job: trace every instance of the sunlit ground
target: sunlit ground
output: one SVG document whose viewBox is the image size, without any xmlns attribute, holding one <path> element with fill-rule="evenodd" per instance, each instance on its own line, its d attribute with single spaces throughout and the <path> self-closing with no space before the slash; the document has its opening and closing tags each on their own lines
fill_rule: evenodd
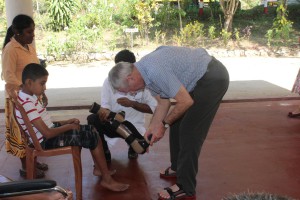
<svg viewBox="0 0 300 200">
<path fill-rule="evenodd" d="M 299 68 L 300 66 L 300 58 L 262 58 L 264 57 L 242 58 L 219 58 L 227 68 L 229 72 L 231 81 L 262 80 L 286 89 L 290 90 L 293 84 Z M 58 65 L 52 64 L 47 66 L 50 75 L 48 79 L 47 88 L 65 88 L 88 87 L 97 87 L 101 86 L 111 68 L 115 64 L 111 61 L 98 61 L 86 64 L 76 64 Z M 0 90 L 4 91 L 4 81 L 0 80 Z"/>
</svg>

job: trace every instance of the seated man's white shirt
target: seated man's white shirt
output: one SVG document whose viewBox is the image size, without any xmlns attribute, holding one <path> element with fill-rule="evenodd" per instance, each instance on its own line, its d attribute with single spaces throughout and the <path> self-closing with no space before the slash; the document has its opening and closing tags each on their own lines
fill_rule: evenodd
<svg viewBox="0 0 300 200">
<path fill-rule="evenodd" d="M 49 128 L 50 128 L 54 126 L 52 122 L 51 118 L 46 109 L 41 104 L 38 100 L 38 98 L 34 95 L 32 96 L 20 91 L 18 96 L 18 100 L 19 102 L 23 107 L 31 123 L 35 120 L 40 119 L 40 117 Z M 29 133 L 27 129 L 23 119 L 20 112 L 16 109 L 16 116 L 19 123 L 21 125 L 23 130 L 29 135 Z M 33 129 L 40 143 L 44 140 L 42 134 L 32 125 Z"/>
<path fill-rule="evenodd" d="M 125 120 L 126 120 L 132 123 L 143 136 L 146 130 L 145 127 L 145 113 L 143 113 L 134 109 L 135 108 L 121 106 L 121 105 L 117 103 L 117 99 L 124 97 L 128 98 L 130 100 L 135 101 L 146 104 L 151 108 L 151 109 L 153 113 L 157 105 L 157 101 L 156 100 L 147 89 L 142 91 L 137 92 L 135 95 L 126 94 L 115 91 L 112 87 L 108 79 L 106 79 L 103 84 L 101 95 L 101 107 L 106 108 L 112 111 L 117 113 L 121 111 L 125 111 Z"/>
</svg>

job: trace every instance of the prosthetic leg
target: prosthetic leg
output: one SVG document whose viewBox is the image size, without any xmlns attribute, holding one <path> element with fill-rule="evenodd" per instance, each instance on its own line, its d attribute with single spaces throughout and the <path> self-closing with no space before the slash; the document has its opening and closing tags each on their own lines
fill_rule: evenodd
<svg viewBox="0 0 300 200">
<path fill-rule="evenodd" d="M 118 113 L 110 112 L 108 119 L 110 123 L 115 131 L 117 133 L 122 137 L 124 138 L 127 144 L 131 146 L 136 153 L 141 154 L 145 153 L 147 149 L 149 146 L 149 142 L 151 139 L 151 135 L 148 139 L 148 141 L 139 133 L 133 124 L 128 121 L 124 120 L 124 113 Z M 101 107 L 100 105 L 94 102 L 91 107 L 89 111 L 94 114 L 97 114 Z"/>
</svg>

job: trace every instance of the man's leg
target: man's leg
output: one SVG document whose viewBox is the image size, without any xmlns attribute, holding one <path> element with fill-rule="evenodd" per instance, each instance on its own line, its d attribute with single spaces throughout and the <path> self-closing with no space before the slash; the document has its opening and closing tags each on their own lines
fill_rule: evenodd
<svg viewBox="0 0 300 200">
<path fill-rule="evenodd" d="M 170 150 L 171 168 L 171 170 L 176 171 L 177 171 L 177 164 L 178 156 L 180 148 L 179 143 L 179 129 L 182 118 L 180 118 L 174 123 L 170 126 L 169 140 Z"/>
<path fill-rule="evenodd" d="M 198 170 L 198 159 L 203 144 L 206 138 L 208 131 L 222 99 L 228 88 L 229 80 L 228 72 L 222 64 L 215 60 L 213 60 L 203 78 L 199 80 L 192 94 L 194 101 L 192 107 L 188 109 L 181 122 L 179 129 L 179 133 L 180 151 L 178 156 L 177 177 L 177 183 L 182 185 L 184 191 L 189 195 L 195 195 L 196 177 Z"/>
</svg>

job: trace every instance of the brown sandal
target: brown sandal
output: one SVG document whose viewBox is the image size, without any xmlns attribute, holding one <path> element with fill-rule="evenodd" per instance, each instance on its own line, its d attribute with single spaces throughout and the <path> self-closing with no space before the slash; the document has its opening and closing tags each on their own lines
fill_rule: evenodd
<svg viewBox="0 0 300 200">
<path fill-rule="evenodd" d="M 168 167 L 164 172 L 165 173 L 160 173 L 160 177 L 163 178 L 176 178 L 177 177 L 176 172 L 170 172 L 171 168 L 172 167 Z"/>
<path fill-rule="evenodd" d="M 196 200 L 196 195 L 192 195 L 192 196 L 187 195 L 180 184 L 175 184 L 177 185 L 179 189 L 176 191 L 171 191 L 173 190 L 169 187 L 163 189 L 169 194 L 169 197 L 167 198 L 161 197 L 160 194 L 158 194 L 159 198 L 159 200 Z"/>
</svg>

